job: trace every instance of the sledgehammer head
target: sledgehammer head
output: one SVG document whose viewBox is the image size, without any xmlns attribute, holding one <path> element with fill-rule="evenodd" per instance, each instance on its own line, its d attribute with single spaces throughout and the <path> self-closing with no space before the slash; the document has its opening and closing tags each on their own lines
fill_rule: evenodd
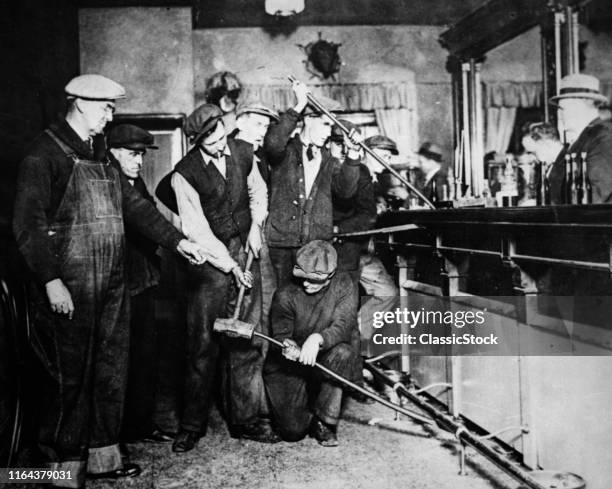
<svg viewBox="0 0 612 489">
<path fill-rule="evenodd" d="M 213 330 L 216 332 L 225 334 L 230 337 L 252 339 L 255 325 L 232 318 L 218 318 L 214 324 Z"/>
</svg>

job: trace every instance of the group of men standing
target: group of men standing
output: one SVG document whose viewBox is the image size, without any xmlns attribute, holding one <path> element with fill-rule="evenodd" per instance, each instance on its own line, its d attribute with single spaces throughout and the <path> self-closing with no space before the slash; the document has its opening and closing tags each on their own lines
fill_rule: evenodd
<svg viewBox="0 0 612 489">
<path fill-rule="evenodd" d="M 140 174 L 146 150 L 156 149 L 153 135 L 135 125 L 119 124 L 103 135 L 106 124 L 112 120 L 116 100 L 125 97 L 124 88 L 101 75 L 81 75 L 66 85 L 67 114 L 35 140 L 20 168 L 13 226 L 18 245 L 31 271 L 32 346 L 45 372 L 38 443 L 44 463 L 59 471 L 71 470 L 72 480 L 54 480 L 57 487 L 83 487 L 86 477 L 120 478 L 139 475 L 141 468 L 128 462 L 119 442 L 142 439 L 159 442 L 173 440 L 173 452 L 190 451 L 205 433 L 216 378 L 221 379 L 222 407 L 232 436 L 268 443 L 300 439 L 309 433 L 324 446 L 337 446 L 336 428 L 340 414 L 342 390 L 339 385 L 314 373 L 313 364 L 320 362 L 348 379 L 359 379 L 358 282 L 363 243 L 331 242 L 337 229 L 366 230 L 376 218 L 376 199 L 371 170 L 365 166 L 357 128 L 344 135 L 335 132 L 334 142 L 341 146 L 338 159 L 327 148 L 334 122 L 308 104 L 308 87 L 294 81 L 296 104 L 281 115 L 258 103 L 237 107 L 234 131 L 228 132 L 225 114 L 218 105 L 203 104 L 185 120 L 184 131 L 193 147 L 156 188 L 156 196 L 180 218 L 180 231 L 161 216 Z M 186 257 L 183 289 L 186 299 L 186 368 L 179 432 L 171 437 L 152 424 L 156 350 L 153 298 L 159 279 L 158 244 Z M 247 289 L 239 317 L 284 343 L 284 349 L 268 353 L 266 342 L 223 337 L 213 332 L 214 322 L 234 313 L 238 288 Z M 272 299 L 262 292 L 261 266 L 268 269 L 276 291 Z M 350 263 L 339 260 L 336 249 L 352 248 Z M 323 101 L 332 110 L 339 109 L 329 100 Z"/>
</svg>

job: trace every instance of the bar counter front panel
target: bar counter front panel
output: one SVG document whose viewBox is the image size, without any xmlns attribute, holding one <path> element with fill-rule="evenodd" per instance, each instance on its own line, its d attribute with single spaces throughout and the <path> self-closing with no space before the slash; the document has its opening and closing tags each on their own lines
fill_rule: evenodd
<svg viewBox="0 0 612 489">
<path fill-rule="evenodd" d="M 612 444 L 612 417 L 609 412 L 612 401 L 612 300 L 611 261 L 612 225 L 612 205 L 443 209 L 387 212 L 379 217 L 377 228 L 395 227 L 394 232 L 377 236 L 377 248 L 383 257 L 396 263 L 402 309 L 428 296 L 466 297 L 489 307 L 491 311 L 504 307 L 504 298 L 519 295 L 524 305 L 512 330 L 507 332 L 509 322 L 500 322 L 500 334 L 524 336 L 528 324 L 529 340 L 569 348 L 572 354 L 563 356 L 410 356 L 409 347 L 403 346 L 403 365 L 420 387 L 435 383 L 447 383 L 451 389 L 440 386 L 429 391 L 454 413 L 462 415 L 491 433 L 502 431 L 497 437 L 518 450 L 529 467 L 573 472 L 585 478 L 589 489 L 609 489 L 612 473 L 609 449 Z M 414 224 L 420 228 L 402 231 L 401 226 Z M 588 306 L 590 300 L 598 305 L 598 312 Z"/>
</svg>

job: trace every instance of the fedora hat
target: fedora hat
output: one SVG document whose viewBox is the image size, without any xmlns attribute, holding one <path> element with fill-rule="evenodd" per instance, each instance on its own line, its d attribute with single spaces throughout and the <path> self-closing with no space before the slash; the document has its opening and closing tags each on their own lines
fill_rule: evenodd
<svg viewBox="0 0 612 489">
<path fill-rule="evenodd" d="M 550 98 L 550 103 L 557 103 L 559 100 L 569 98 L 582 98 L 589 99 L 601 102 L 608 102 L 608 98 L 600 92 L 600 82 L 596 77 L 584 74 L 571 74 L 562 78 L 559 85 L 559 94 Z"/>
</svg>

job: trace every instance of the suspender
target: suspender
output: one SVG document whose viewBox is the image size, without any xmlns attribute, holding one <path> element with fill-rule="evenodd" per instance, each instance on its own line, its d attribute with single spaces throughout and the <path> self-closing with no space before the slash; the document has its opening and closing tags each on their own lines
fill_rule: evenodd
<svg viewBox="0 0 612 489">
<path fill-rule="evenodd" d="M 50 136 L 65 154 L 67 156 L 72 158 L 76 158 L 76 154 L 72 148 L 71 148 L 64 142 L 59 138 L 49 129 L 45 129 L 45 133 Z"/>
</svg>

